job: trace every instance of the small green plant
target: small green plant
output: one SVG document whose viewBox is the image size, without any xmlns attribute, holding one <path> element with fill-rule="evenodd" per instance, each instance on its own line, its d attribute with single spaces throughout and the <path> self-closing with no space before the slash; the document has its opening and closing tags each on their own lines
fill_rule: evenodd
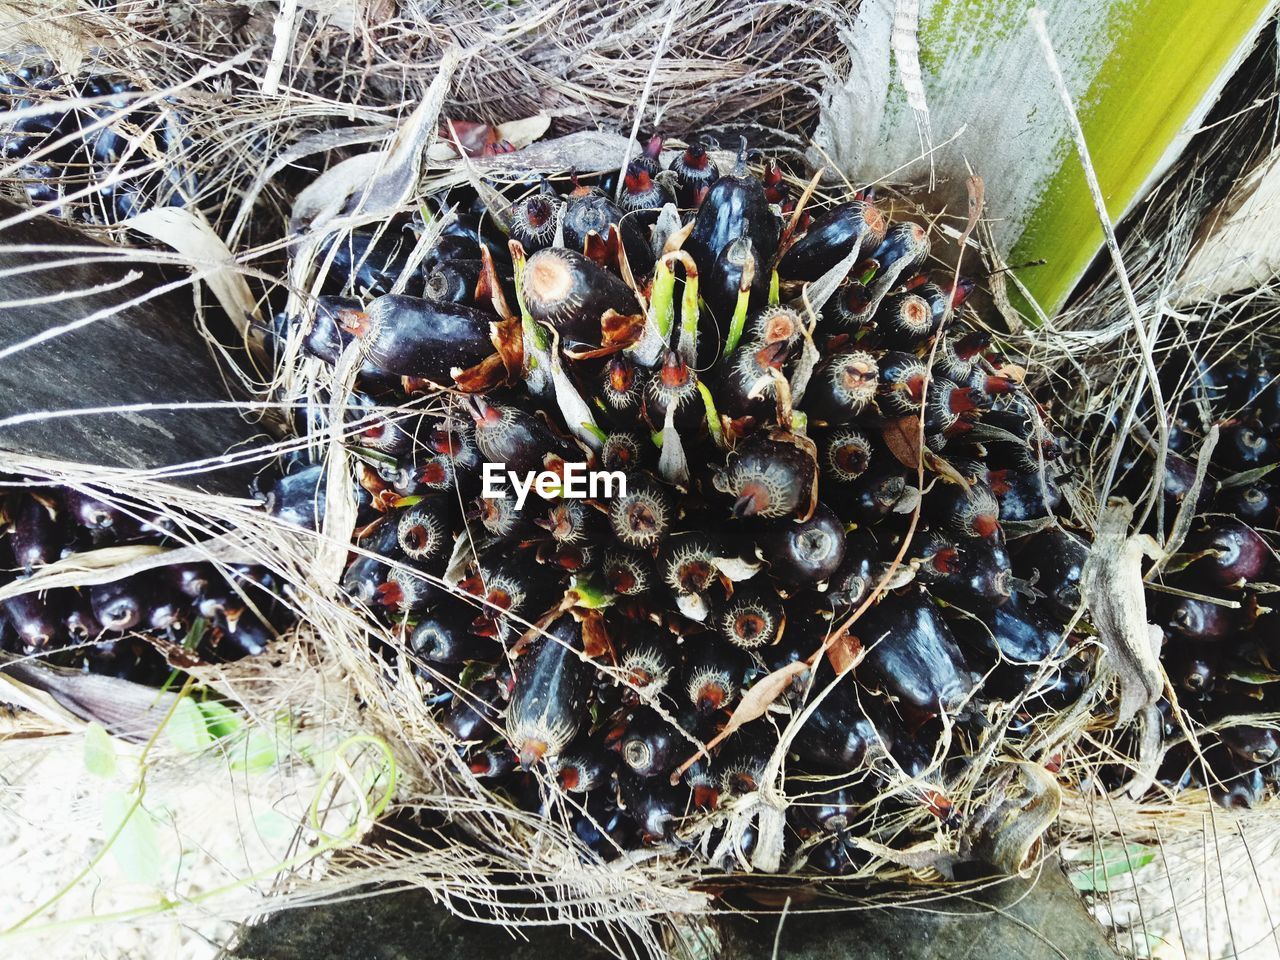
<svg viewBox="0 0 1280 960">
<path fill-rule="evenodd" d="M 1100 845 L 1095 847 L 1092 861 L 1076 861 L 1070 874 L 1071 883 L 1080 891 L 1091 893 L 1105 893 L 1110 890 L 1112 881 L 1124 875 L 1137 872 L 1155 859 L 1156 851 L 1140 844 L 1130 844 L 1123 847 Z"/>
</svg>

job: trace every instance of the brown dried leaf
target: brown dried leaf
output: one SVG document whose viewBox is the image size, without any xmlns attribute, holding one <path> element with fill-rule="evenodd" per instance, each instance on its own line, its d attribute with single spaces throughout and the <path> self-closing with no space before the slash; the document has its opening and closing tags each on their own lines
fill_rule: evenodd
<svg viewBox="0 0 1280 960">
<path fill-rule="evenodd" d="M 290 218 L 290 232 L 299 234 L 307 230 L 322 234 L 331 220 L 340 215 L 358 213 L 369 222 L 394 213 L 410 198 L 421 171 L 423 156 L 436 136 L 438 116 L 454 73 L 470 53 L 451 45 L 442 54 L 439 68 L 420 104 L 389 137 L 384 148 L 347 158 L 325 171 L 297 195 Z"/>
<path fill-rule="evenodd" d="M 490 338 L 506 369 L 507 379 L 513 382 L 519 379 L 523 371 L 524 355 L 523 330 L 519 319 L 513 318 L 491 324 Z"/>
<path fill-rule="evenodd" d="M 486 245 L 482 244 L 481 249 L 482 270 L 476 286 L 475 297 L 476 303 L 491 302 L 498 316 L 505 320 L 518 319 L 508 305 L 498 277 L 491 253 Z"/>
<path fill-rule="evenodd" d="M 863 656 L 863 648 L 859 639 L 850 633 L 846 633 L 831 644 L 827 649 L 826 653 L 828 661 L 837 674 L 842 674 L 854 668 L 861 660 Z"/>
<path fill-rule="evenodd" d="M 1011 363 L 1005 363 L 995 368 L 994 372 L 998 376 L 1004 377 L 1016 383 L 1021 384 L 1025 382 L 1027 373 L 1026 368 L 1020 365 Z"/>
<path fill-rule="evenodd" d="M 503 382 L 508 371 L 500 355 L 494 352 L 479 363 L 467 369 L 451 371 L 457 389 L 465 393 L 482 393 L 494 388 Z"/>
<path fill-rule="evenodd" d="M 921 463 L 921 453 L 918 416 L 908 416 L 886 422 L 883 432 L 883 438 L 896 459 L 908 469 L 918 470 Z"/>
<path fill-rule="evenodd" d="M 620 234 L 615 225 L 610 225 L 604 238 L 595 231 L 589 233 L 584 243 L 584 255 L 600 266 L 608 269 L 617 267 L 619 263 L 621 246 Z"/>
<path fill-rule="evenodd" d="M 969 176 L 966 180 L 968 214 L 966 226 L 957 244 L 963 249 L 966 246 L 971 235 L 980 222 L 985 203 L 985 185 L 983 179 L 976 174 Z"/>
<path fill-rule="evenodd" d="M 745 693 L 723 729 L 707 743 L 705 751 L 700 751 L 691 757 L 671 775 L 671 784 L 677 784 L 682 776 L 704 753 L 713 749 L 744 725 L 765 715 L 769 707 L 787 691 L 795 678 L 809 669 L 809 665 L 804 661 L 794 661 L 774 671 L 758 681 Z"/>
<path fill-rule="evenodd" d="M 612 664 L 617 664 L 616 654 L 604 622 L 603 611 L 596 609 L 586 609 L 578 612 L 581 619 L 584 653 L 593 660 L 602 660 Z"/>
<path fill-rule="evenodd" d="M 967 491 L 971 486 L 968 480 L 945 459 L 926 448 L 924 452 L 926 465 L 930 470 L 942 476 Z"/>
<path fill-rule="evenodd" d="M 691 233 L 695 224 L 692 219 L 690 222 L 674 232 L 667 239 L 662 250 L 662 255 L 667 255 L 682 249 L 684 243 Z M 696 276 L 696 267 L 695 265 L 693 275 Z M 686 270 L 688 270 L 688 264 L 686 263 Z"/>
</svg>

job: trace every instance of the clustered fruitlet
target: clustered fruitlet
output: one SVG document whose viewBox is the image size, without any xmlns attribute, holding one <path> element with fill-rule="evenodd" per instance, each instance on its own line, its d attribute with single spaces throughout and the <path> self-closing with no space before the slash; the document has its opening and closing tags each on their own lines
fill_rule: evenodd
<svg viewBox="0 0 1280 960">
<path fill-rule="evenodd" d="M 1164 396 L 1182 398 L 1170 421 L 1169 449 L 1162 481 L 1162 511 L 1151 510 L 1147 531 L 1168 537 L 1184 505 L 1196 518 L 1176 553 L 1163 566 L 1148 592 L 1148 612 L 1164 634 L 1162 662 L 1198 746 L 1192 747 L 1168 700 L 1160 700 L 1166 749 L 1158 778 L 1166 789 L 1206 788 L 1224 807 L 1256 806 L 1280 780 L 1280 733 L 1264 716 L 1280 712 L 1275 680 L 1280 679 L 1280 622 L 1272 585 L 1280 581 L 1275 545 L 1280 514 L 1280 491 L 1272 470 L 1280 461 L 1280 398 L 1273 355 L 1258 352 L 1209 364 L 1183 355 L 1170 356 L 1160 371 Z M 1131 440 L 1122 455 L 1119 490 L 1139 502 L 1152 475 L 1153 444 Z M 1217 423 L 1220 433 L 1194 504 L 1189 502 L 1209 425 Z"/>
<path fill-rule="evenodd" d="M 345 592 L 400 632 L 441 718 L 478 777 L 519 804 L 543 810 L 550 777 L 569 795 L 575 831 L 599 856 L 679 836 L 681 825 L 758 787 L 785 723 L 808 703 L 812 713 L 788 747 L 786 769 L 812 801 L 791 810 L 790 849 L 832 873 L 852 870 L 882 769 L 895 765 L 910 774 L 962 765 L 985 725 L 984 706 L 1017 699 L 1020 730 L 1079 695 L 1087 667 L 1069 652 L 1063 626 L 1078 606 L 1083 545 L 1051 520 L 1060 502 L 1061 446 L 984 331 L 961 320 L 959 308 L 973 285 L 930 275 L 927 230 L 912 221 L 891 222 L 869 193 L 800 215 L 778 167 L 751 174 L 745 145 L 727 170 L 697 141 L 664 164 L 656 137 L 616 181 L 473 186 L 432 199 L 448 216 L 408 295 L 386 292 L 397 268 L 374 255 L 330 279 L 313 315 L 282 319 L 278 329 L 321 364 L 354 354 L 360 369 L 346 412 L 361 504 Z M 510 471 L 561 471 L 567 462 L 626 474 L 626 495 L 597 500 L 481 496 L 480 467 L 491 461 Z M 866 657 L 839 680 L 823 642 L 869 598 L 899 552 L 917 506 L 921 517 L 890 588 L 852 627 Z M 804 659 L 813 663 L 771 706 L 690 765 L 761 678 Z M 324 470 L 302 459 L 291 464 L 272 497 L 276 508 L 310 522 Z M 920 419 L 924 419 L 924 490 L 917 485 Z M 348 244 L 368 253 L 383 243 L 371 232 Z M 410 225 L 391 222 L 377 236 L 399 238 Z M 323 419 L 300 418 L 300 430 L 329 430 Z"/>
<path fill-rule="evenodd" d="M 196 178 L 186 165 L 174 159 L 177 149 L 189 143 L 180 114 L 171 104 L 139 103 L 143 96 L 137 88 L 116 76 L 90 76 L 69 84 L 55 75 L 51 64 L 36 64 L 0 74 L 0 106 L 9 111 L 35 110 L 67 100 L 92 99 L 92 104 L 24 115 L 6 125 L 0 140 L 0 155 L 6 162 L 21 161 L 12 179 L 21 183 L 30 201 L 51 213 L 91 223 L 114 224 L 157 206 L 185 206 L 195 194 Z"/>
<path fill-rule="evenodd" d="M 12 478 L 0 482 L 0 584 L 9 596 L 0 602 L 0 651 L 36 658 L 41 662 L 158 686 L 170 680 L 175 670 L 201 663 L 231 661 L 262 652 L 270 640 L 292 623 L 292 615 L 278 600 L 279 585 L 271 573 L 255 564 L 170 563 L 90 586 L 41 588 L 31 578 L 48 565 L 68 557 L 110 547 L 183 545 L 168 520 L 142 507 L 124 507 L 70 487 L 24 485 Z M 30 580 L 34 589 L 20 589 Z"/>
</svg>

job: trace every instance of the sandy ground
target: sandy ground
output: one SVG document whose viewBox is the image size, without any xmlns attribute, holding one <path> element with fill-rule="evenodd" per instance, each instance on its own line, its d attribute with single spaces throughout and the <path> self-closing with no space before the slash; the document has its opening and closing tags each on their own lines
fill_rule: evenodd
<svg viewBox="0 0 1280 960">
<path fill-rule="evenodd" d="M 187 757 L 175 751 L 149 767 L 140 809 L 125 817 L 134 802 L 141 746 L 113 742 L 114 764 L 87 754 L 84 733 L 70 733 L 0 741 L 0 930 L 0 955 L 9 960 L 120 960 L 124 958 L 204 959 L 214 957 L 235 929 L 226 918 L 252 915 L 278 875 L 273 868 L 292 855 L 296 824 L 304 819 L 319 776 L 306 764 L 246 763 L 226 755 Z M 126 825 L 109 849 L 103 846 L 122 821 Z"/>
<path fill-rule="evenodd" d="M 1158 828 L 1159 844 L 1145 847 L 1108 841 L 1105 860 L 1124 861 L 1137 868 L 1109 879 L 1108 890 L 1088 895 L 1098 919 L 1112 927 L 1118 944 L 1126 954 L 1163 960 L 1280 960 L 1280 829 L 1273 810 L 1230 814 L 1206 800 L 1195 803 Z M 1091 849 L 1070 850 L 1071 859 L 1087 865 L 1094 855 Z"/>
</svg>

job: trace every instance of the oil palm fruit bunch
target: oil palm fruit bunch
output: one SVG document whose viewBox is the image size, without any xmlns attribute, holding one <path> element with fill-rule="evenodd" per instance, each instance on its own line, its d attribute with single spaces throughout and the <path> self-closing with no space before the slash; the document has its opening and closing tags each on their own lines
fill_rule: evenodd
<svg viewBox="0 0 1280 960">
<path fill-rule="evenodd" d="M 778 168 L 754 175 L 746 148 L 720 166 L 704 143 L 666 155 L 655 137 L 616 181 L 473 186 L 435 199 L 445 218 L 421 296 L 363 294 L 350 283 L 284 326 L 318 365 L 357 345 L 360 367 L 344 424 L 361 503 L 345 592 L 395 631 L 476 776 L 517 803 L 545 806 L 551 779 L 574 798 L 573 829 L 599 857 L 681 835 L 680 828 L 775 776 L 780 726 L 812 706 L 805 726 L 784 749 L 792 777 L 858 777 L 864 782 L 795 817 L 788 850 L 836 873 L 856 868 L 849 836 L 870 828 L 861 812 L 888 767 L 945 778 L 984 727 L 985 706 L 1019 699 L 1022 729 L 1078 694 L 1086 666 L 1069 658 L 1062 628 L 1078 604 L 1074 540 L 1057 525 L 1061 448 L 1037 406 L 991 351 L 991 336 L 959 315 L 971 284 L 931 274 L 926 229 L 890 219 L 869 194 L 798 216 Z M 760 718 L 716 740 L 756 683 L 782 669 L 794 676 Z M 850 632 L 866 653 L 851 673 L 824 643 L 866 605 Z M 298 476 L 299 502 L 315 503 L 324 475 L 318 466 L 299 465 Z M 871 604 L 876 585 L 893 569 L 890 586 Z"/>
<path fill-rule="evenodd" d="M 142 92 L 119 77 L 94 75 L 67 82 L 55 75 L 51 64 L 25 66 L 0 75 L 0 106 L 9 111 L 29 110 L 73 100 L 92 99 L 93 103 L 22 116 L 10 122 L 0 138 L 0 153 L 6 162 L 20 161 L 13 179 L 21 181 L 30 201 L 53 213 L 92 223 L 114 224 L 152 207 L 185 206 L 196 193 L 196 177 L 175 155 L 189 142 L 180 113 L 169 102 L 138 104 Z"/>
<path fill-rule="evenodd" d="M 1209 364 L 1186 355 L 1171 355 L 1160 371 L 1164 396 L 1181 398 L 1169 418 L 1169 450 L 1158 502 L 1148 517 L 1147 532 L 1168 535 L 1181 511 L 1195 516 L 1183 540 L 1155 577 L 1149 577 L 1148 613 L 1164 634 L 1162 662 L 1186 719 L 1198 734 L 1200 751 L 1192 750 L 1167 701 L 1162 703 L 1167 749 L 1159 777 L 1166 788 L 1206 787 L 1215 800 L 1229 807 L 1251 807 L 1273 792 L 1280 777 L 1280 733 L 1265 719 L 1250 724 L 1249 717 L 1277 713 L 1275 680 L 1280 679 L 1280 650 L 1275 646 L 1279 621 L 1271 597 L 1280 578 L 1275 551 L 1279 493 L 1272 470 L 1280 460 L 1280 398 L 1274 377 L 1275 356 L 1261 350 Z M 1122 454 L 1119 488 L 1140 503 L 1152 471 L 1155 439 L 1131 441 Z M 1193 493 L 1206 436 L 1215 423 L 1219 432 L 1199 489 Z"/>
<path fill-rule="evenodd" d="M 12 594 L 0 602 L 0 650 L 58 665 L 152 685 L 164 684 L 175 670 L 201 663 L 233 661 L 260 652 L 293 618 L 278 598 L 278 583 L 264 567 L 242 564 L 216 565 L 199 562 L 150 567 L 122 578 L 83 587 L 60 587 Z M 12 588 L 48 565 L 71 556 L 109 547 L 181 545 L 167 521 L 142 507 L 126 507 L 69 487 L 21 485 L 11 478 L 0 491 L 0 586 Z"/>
</svg>

